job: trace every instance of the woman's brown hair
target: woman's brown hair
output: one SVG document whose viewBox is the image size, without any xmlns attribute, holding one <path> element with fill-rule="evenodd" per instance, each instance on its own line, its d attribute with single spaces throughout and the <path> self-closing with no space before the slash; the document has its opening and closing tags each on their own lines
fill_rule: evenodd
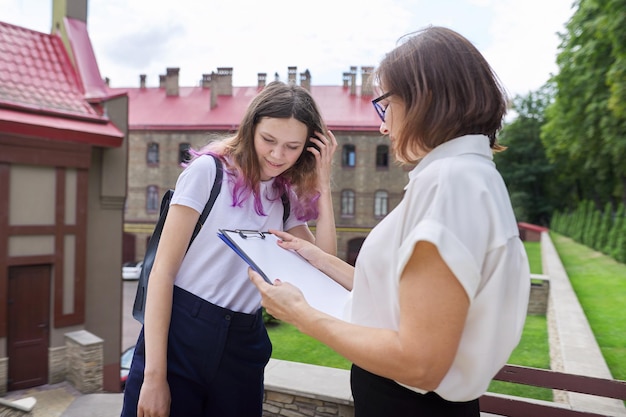
<svg viewBox="0 0 626 417">
<path fill-rule="evenodd" d="M 475 46 L 468 40 L 454 31 L 443 27 L 430 27 L 404 36 L 399 40 L 399 45 L 385 56 L 376 71 L 375 76 L 379 83 L 391 94 L 391 101 L 397 98 L 405 104 L 404 121 L 394 133 L 394 146 L 397 158 L 406 163 L 416 163 L 420 155 L 451 139 L 469 134 L 482 134 L 489 137 L 491 148 L 495 151 L 504 150 L 496 141 L 496 135 L 502 126 L 502 121 L 507 109 L 507 95 L 493 70 Z"/>
</svg>

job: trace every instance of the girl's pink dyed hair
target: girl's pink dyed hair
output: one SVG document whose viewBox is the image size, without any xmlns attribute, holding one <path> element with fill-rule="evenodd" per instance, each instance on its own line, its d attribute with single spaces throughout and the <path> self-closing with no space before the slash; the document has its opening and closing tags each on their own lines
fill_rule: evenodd
<svg viewBox="0 0 626 417">
<path fill-rule="evenodd" d="M 254 137 L 256 126 L 262 118 L 294 118 L 308 127 L 308 137 L 313 137 L 315 132 L 325 133 L 327 130 L 317 106 L 309 92 L 301 86 L 275 81 L 268 84 L 253 100 L 249 106 L 235 135 L 225 139 L 211 142 L 200 150 L 189 149 L 191 159 L 187 164 L 201 155 L 210 154 L 220 157 L 230 181 L 233 185 L 232 207 L 239 206 L 250 197 L 254 198 L 254 206 L 257 214 L 264 215 L 260 193 L 260 168 L 256 151 L 254 147 Z M 315 156 L 304 148 L 304 150 L 294 165 L 275 179 L 273 185 L 278 195 L 295 193 L 297 197 L 296 201 L 292 201 L 292 210 L 300 221 L 307 221 L 319 217 L 318 202 L 320 195 L 317 189 L 317 174 Z"/>
</svg>

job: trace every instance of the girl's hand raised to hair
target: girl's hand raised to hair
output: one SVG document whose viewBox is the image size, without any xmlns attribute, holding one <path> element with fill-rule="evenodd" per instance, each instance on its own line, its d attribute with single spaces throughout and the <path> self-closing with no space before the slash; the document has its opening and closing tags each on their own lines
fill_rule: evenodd
<svg viewBox="0 0 626 417">
<path fill-rule="evenodd" d="M 332 132 L 329 129 L 324 136 L 321 132 L 315 132 L 316 136 L 311 138 L 311 142 L 315 144 L 317 148 L 311 146 L 306 149 L 315 155 L 317 172 L 319 184 L 318 185 L 320 192 L 325 191 L 330 191 L 330 180 L 332 169 L 333 156 L 338 146 L 336 139 Z"/>
</svg>

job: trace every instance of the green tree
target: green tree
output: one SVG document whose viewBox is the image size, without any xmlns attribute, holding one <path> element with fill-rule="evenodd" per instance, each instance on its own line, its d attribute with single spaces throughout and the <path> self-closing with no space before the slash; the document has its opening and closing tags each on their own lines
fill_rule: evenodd
<svg viewBox="0 0 626 417">
<path fill-rule="evenodd" d="M 619 250 L 620 241 L 625 233 L 622 231 L 623 227 L 626 222 L 624 220 L 626 208 L 624 204 L 620 204 L 617 210 L 614 218 L 613 225 L 609 234 L 608 250 L 609 255 L 615 259 L 617 259 Z"/>
<path fill-rule="evenodd" d="M 546 109 L 546 122 L 542 128 L 541 138 L 549 158 L 572 181 L 563 188 L 565 195 L 572 196 L 570 204 L 586 199 L 592 199 L 601 207 L 608 201 L 626 201 L 626 103 L 626 80 L 624 76 L 626 68 L 626 0 L 577 0 L 573 5 L 578 8 L 566 26 L 566 33 L 561 35 L 560 51 L 557 58 L 559 73 L 551 79 L 556 90 L 553 102 Z"/>
<path fill-rule="evenodd" d="M 597 237 L 596 238 L 596 245 L 597 249 L 605 254 L 609 254 L 607 247 L 608 242 L 609 238 L 609 233 L 611 229 L 613 222 L 612 215 L 613 217 L 613 208 L 611 203 L 606 203 Z"/>
<path fill-rule="evenodd" d="M 550 216 L 554 209 L 554 203 L 552 198 L 554 185 L 553 167 L 548 160 L 540 136 L 541 127 L 544 122 L 544 113 L 550 99 L 548 88 L 543 88 L 535 92 L 531 92 L 525 96 L 515 96 L 512 107 L 518 116 L 510 123 L 504 126 L 499 138 L 499 142 L 508 148 L 503 152 L 495 154 L 494 160 L 498 167 L 508 188 L 517 220 L 542 225 L 548 225 Z"/>
</svg>

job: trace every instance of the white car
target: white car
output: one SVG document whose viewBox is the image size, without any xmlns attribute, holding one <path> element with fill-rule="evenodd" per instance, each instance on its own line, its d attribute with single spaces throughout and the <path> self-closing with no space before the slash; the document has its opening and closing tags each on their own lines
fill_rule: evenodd
<svg viewBox="0 0 626 417">
<path fill-rule="evenodd" d="M 128 262 L 123 264 L 122 269 L 122 278 L 125 280 L 138 280 L 140 276 L 143 265 L 143 260 L 138 262 Z"/>
</svg>

